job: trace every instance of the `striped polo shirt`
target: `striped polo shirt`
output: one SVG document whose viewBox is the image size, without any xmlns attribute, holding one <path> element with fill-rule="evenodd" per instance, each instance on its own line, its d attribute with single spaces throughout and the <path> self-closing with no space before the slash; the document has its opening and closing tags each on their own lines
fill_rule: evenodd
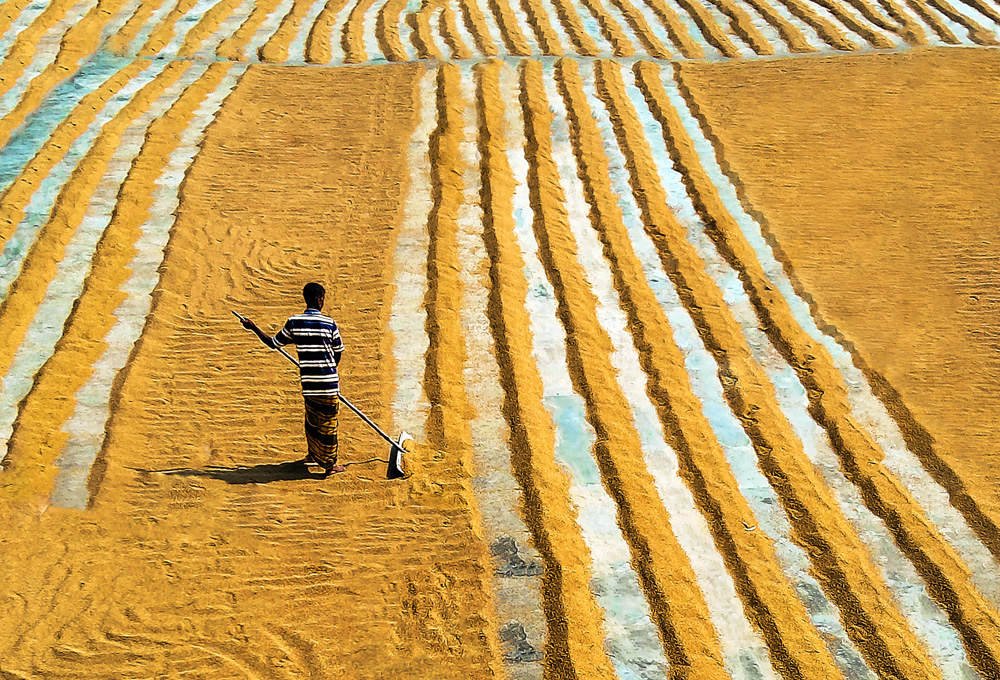
<svg viewBox="0 0 1000 680">
<path fill-rule="evenodd" d="M 344 347 L 336 322 L 331 318 L 322 314 L 317 309 L 307 308 L 304 313 L 290 317 L 282 328 L 273 339 L 276 345 L 295 344 L 298 356 L 303 396 L 339 395 L 339 378 L 334 353 L 343 351 Z"/>
</svg>

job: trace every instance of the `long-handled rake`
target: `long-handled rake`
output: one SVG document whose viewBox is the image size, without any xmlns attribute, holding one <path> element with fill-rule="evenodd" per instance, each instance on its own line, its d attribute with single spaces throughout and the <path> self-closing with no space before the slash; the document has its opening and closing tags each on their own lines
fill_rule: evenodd
<svg viewBox="0 0 1000 680">
<path fill-rule="evenodd" d="M 402 468 L 402 455 L 405 451 L 404 447 L 405 441 L 412 441 L 413 437 L 403 430 L 395 441 L 365 414 L 341 394 L 339 399 L 362 419 L 390 444 L 390 451 L 386 478 L 391 479 L 402 478 L 406 476 Z M 292 363 L 298 366 L 298 361 L 280 346 L 275 348 Z M 242 323 L 248 319 L 234 311 L 232 312 Z"/>
</svg>

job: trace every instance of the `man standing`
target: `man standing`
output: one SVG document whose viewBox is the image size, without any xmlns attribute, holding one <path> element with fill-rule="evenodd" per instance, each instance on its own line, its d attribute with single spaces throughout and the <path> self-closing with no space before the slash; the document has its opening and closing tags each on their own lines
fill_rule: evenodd
<svg viewBox="0 0 1000 680">
<path fill-rule="evenodd" d="M 337 463 L 338 448 L 339 377 L 337 368 L 344 348 L 337 324 L 333 319 L 320 313 L 325 301 L 325 289 L 320 283 L 307 283 L 303 290 L 306 308 L 303 313 L 290 317 L 274 338 L 266 335 L 249 319 L 242 320 L 243 326 L 256 334 L 263 343 L 273 349 L 288 344 L 294 344 L 297 350 L 302 390 L 305 403 L 305 429 L 308 446 L 307 462 L 315 463 L 325 470 L 324 477 L 346 469 Z"/>
</svg>

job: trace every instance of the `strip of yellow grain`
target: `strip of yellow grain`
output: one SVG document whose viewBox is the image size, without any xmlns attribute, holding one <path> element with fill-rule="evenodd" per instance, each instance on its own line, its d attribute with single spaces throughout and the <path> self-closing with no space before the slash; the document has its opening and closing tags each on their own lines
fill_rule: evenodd
<svg viewBox="0 0 1000 680">
<path fill-rule="evenodd" d="M 759 467 L 783 504 L 793 529 L 792 538 L 809 554 L 813 571 L 831 601 L 838 606 L 847 632 L 872 669 L 886 678 L 940 678 L 940 674 L 897 606 L 893 596 L 872 560 L 869 552 L 842 511 L 834 495 L 817 471 L 780 407 L 772 385 L 763 368 L 754 359 L 743 331 L 683 230 L 677 231 L 677 223 L 663 223 L 672 233 L 662 235 L 657 246 L 670 249 L 660 257 L 685 268 L 675 285 L 706 347 L 715 357 L 725 399 L 753 444 Z M 662 127 L 664 141 L 697 207 L 703 191 L 709 190 L 694 149 L 662 87 L 659 68 L 648 61 L 635 65 L 636 78 L 653 114 Z M 716 235 L 724 218 L 715 211 L 701 213 L 710 237 Z M 607 68 L 601 72 L 620 78 L 617 69 Z"/>
<path fill-rule="evenodd" d="M 605 487 L 617 506 L 618 523 L 630 550 L 631 562 L 649 606 L 669 663 L 674 668 L 685 668 L 692 678 L 728 678 L 714 627 L 690 563 L 671 528 L 671 522 L 645 463 L 641 442 L 633 422 L 631 408 L 619 384 L 611 359 L 614 348 L 597 315 L 596 301 L 577 258 L 577 246 L 569 224 L 559 173 L 552 151 L 552 114 L 545 93 L 540 62 L 526 60 L 522 65 L 521 103 L 524 116 L 529 166 L 528 182 L 534 215 L 533 228 L 539 248 L 539 257 L 556 294 L 558 316 L 565 329 L 568 367 L 573 386 L 586 402 L 587 419 L 597 434 L 593 452 Z M 560 81 L 580 85 L 573 60 L 559 60 Z M 613 200 L 606 196 L 605 204 L 613 206 Z"/>
<path fill-rule="evenodd" d="M 238 29 L 228 38 L 222 41 L 216 51 L 216 55 L 221 59 L 245 61 L 247 57 L 245 53 L 246 46 L 269 15 L 276 10 L 282 0 L 256 0 L 252 12 Z"/>
<path fill-rule="evenodd" d="M 40 73 L 33 78 L 15 107 L 0 118 L 0 149 L 6 144 L 12 132 L 24 122 L 28 115 L 36 109 L 55 86 L 77 71 L 81 60 L 89 56 L 97 49 L 103 27 L 120 8 L 125 0 L 98 0 L 98 3 L 67 31 L 62 40 L 56 59 Z M 6 91 L 12 83 L 2 80 L 6 75 L 0 75 L 0 90 Z M 9 55 L 0 65 L 0 72 L 10 59 Z M 24 33 L 18 35 L 18 42 Z"/>
<path fill-rule="evenodd" d="M 242 4 L 243 0 L 220 0 L 205 12 L 194 27 L 188 32 L 178 52 L 178 56 L 189 57 L 195 54 L 203 41 L 215 33 L 223 21 L 228 17 Z"/>
<path fill-rule="evenodd" d="M 96 249 L 84 287 L 52 355 L 39 372 L 30 392 L 22 403 L 15 423 L 7 460 L 14 481 L 4 489 L 14 497 L 50 493 L 56 471 L 53 464 L 64 447 L 68 434 L 62 431 L 62 426 L 75 410 L 76 402 L 72 397 L 90 378 L 93 365 L 107 348 L 104 339 L 117 321 L 114 313 L 126 295 L 121 288 L 130 275 L 129 265 L 136 253 L 135 244 L 141 234 L 141 226 L 149 218 L 158 179 L 166 167 L 170 153 L 178 146 L 181 134 L 206 96 L 215 89 L 231 66 L 218 63 L 212 65 L 196 82 L 189 86 L 168 112 L 149 127 L 143 145 L 118 193 L 118 203 Z M 169 81 L 184 70 L 178 66 L 163 82 Z"/>
<path fill-rule="evenodd" d="M 904 484 L 883 465 L 884 452 L 853 416 L 844 381 L 829 352 L 800 326 L 783 295 L 772 284 L 737 222 L 729 213 L 699 161 L 693 145 L 674 110 L 663 105 L 654 112 L 663 126 L 676 162 L 684 168 L 693 202 L 705 222 L 712 226 L 708 233 L 738 272 L 763 329 L 796 372 L 808 396 L 811 416 L 826 430 L 846 476 L 858 487 L 867 507 L 883 521 L 897 543 L 926 582 L 928 591 L 942 607 L 962 638 L 971 661 L 984 677 L 1000 677 L 1000 615 L 971 584 L 969 569 L 923 511 Z M 660 82 L 650 67 L 644 80 L 649 92 L 655 92 Z M 851 588 L 857 588 L 861 581 L 849 570 Z M 916 677 L 917 668 L 905 672 L 903 677 Z M 891 659 L 902 662 L 903 657 L 894 652 Z M 880 612 L 880 618 L 888 624 L 887 612 Z"/>
<path fill-rule="evenodd" d="M 46 142 L 0 197 L 0 243 L 9 239 L 25 216 L 25 210 L 32 197 L 51 170 L 66 154 L 73 142 L 85 132 L 106 103 L 130 81 L 149 66 L 148 62 L 135 61 L 127 65 L 94 90 L 83 97 L 79 103 L 56 127 Z"/>
<path fill-rule="evenodd" d="M 512 467 L 524 494 L 523 515 L 545 564 L 541 597 L 549 629 L 546 641 L 546 677 L 573 680 L 608 680 L 617 677 L 603 646 L 602 616 L 590 588 L 592 574 L 589 553 L 576 520 L 576 509 L 571 500 L 567 476 L 555 459 L 554 425 L 544 406 L 541 376 L 532 356 L 530 322 L 525 306 L 528 286 L 523 274 L 524 264 L 514 232 L 513 211 L 514 178 L 507 159 L 504 112 L 505 100 L 510 101 L 510 93 L 500 91 L 499 72 L 503 62 L 490 61 L 478 73 L 478 104 L 481 117 L 479 143 L 482 160 L 482 192 L 485 245 L 490 258 L 488 315 L 505 396 L 504 413 L 510 429 L 510 446 Z"/>
</svg>

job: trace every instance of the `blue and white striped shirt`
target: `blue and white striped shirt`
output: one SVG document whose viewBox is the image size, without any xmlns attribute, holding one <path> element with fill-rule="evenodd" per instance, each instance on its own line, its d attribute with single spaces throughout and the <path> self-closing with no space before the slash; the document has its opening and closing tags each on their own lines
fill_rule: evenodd
<svg viewBox="0 0 1000 680">
<path fill-rule="evenodd" d="M 339 378 L 334 353 L 343 351 L 344 347 L 337 325 L 333 319 L 320 313 L 317 309 L 307 308 L 304 313 L 290 317 L 282 328 L 272 339 L 277 346 L 292 344 L 296 346 L 300 368 L 300 374 L 303 396 L 335 395 L 339 394 Z"/>
</svg>

